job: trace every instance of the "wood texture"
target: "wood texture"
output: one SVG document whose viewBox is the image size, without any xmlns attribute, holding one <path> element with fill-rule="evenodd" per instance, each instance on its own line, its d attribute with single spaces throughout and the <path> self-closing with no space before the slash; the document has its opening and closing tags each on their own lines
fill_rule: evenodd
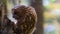
<svg viewBox="0 0 60 34">
<path fill-rule="evenodd" d="M 43 34 L 43 9 L 42 0 L 31 0 L 31 7 L 32 5 L 35 9 L 37 13 L 37 19 L 38 17 L 37 22 L 37 27 L 36 25 L 37 29 L 34 33 L 35 34 Z"/>
</svg>

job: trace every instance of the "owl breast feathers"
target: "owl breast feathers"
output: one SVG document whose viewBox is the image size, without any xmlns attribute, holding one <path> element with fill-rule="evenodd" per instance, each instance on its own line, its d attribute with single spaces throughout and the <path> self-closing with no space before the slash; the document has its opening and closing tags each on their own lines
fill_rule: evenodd
<svg viewBox="0 0 60 34">
<path fill-rule="evenodd" d="M 14 29 L 15 33 L 20 34 L 29 34 L 33 33 L 34 30 L 36 25 L 37 19 L 37 15 L 34 8 L 29 6 L 18 6 L 12 9 L 13 19 L 14 17 L 17 21 L 17 23 L 15 25 Z M 16 28 L 16 26 L 17 26 L 17 27 Z"/>
</svg>

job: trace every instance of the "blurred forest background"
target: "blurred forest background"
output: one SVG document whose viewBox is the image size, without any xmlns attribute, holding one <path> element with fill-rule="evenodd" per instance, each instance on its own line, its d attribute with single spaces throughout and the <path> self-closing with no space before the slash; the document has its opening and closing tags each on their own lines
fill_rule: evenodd
<svg viewBox="0 0 60 34">
<path fill-rule="evenodd" d="M 0 12 L 1 10 L 2 12 L 1 11 L 2 15 L 1 17 L 3 18 L 0 18 L 2 20 L 2 24 L 3 24 L 4 14 L 4 12 L 7 13 L 8 18 L 12 20 L 14 19 L 10 16 L 12 16 L 11 11 L 11 9 L 17 5 L 21 5 L 32 6 L 34 7 L 37 13 L 38 20 L 37 18 L 38 22 L 37 20 L 37 26 L 35 27 L 37 27 L 35 32 L 33 33 L 36 34 L 43 34 L 43 12 L 42 14 L 43 10 L 42 0 L 0 0 L 0 7 L 2 7 L 2 11 L 0 8 Z"/>
<path fill-rule="evenodd" d="M 60 0 L 43 0 L 44 12 L 43 11 L 44 17 L 44 34 L 60 34 Z"/>
</svg>

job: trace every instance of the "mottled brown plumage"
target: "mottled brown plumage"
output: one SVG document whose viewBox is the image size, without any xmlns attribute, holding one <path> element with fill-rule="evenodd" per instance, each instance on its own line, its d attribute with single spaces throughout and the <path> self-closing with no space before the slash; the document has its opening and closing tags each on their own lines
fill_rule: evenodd
<svg viewBox="0 0 60 34">
<path fill-rule="evenodd" d="M 29 6 L 18 6 L 12 9 L 13 19 L 14 17 L 17 21 L 17 23 L 15 25 L 14 30 L 16 34 L 32 34 L 32 32 L 34 29 L 36 25 L 37 19 L 37 15 L 34 8 Z"/>
</svg>

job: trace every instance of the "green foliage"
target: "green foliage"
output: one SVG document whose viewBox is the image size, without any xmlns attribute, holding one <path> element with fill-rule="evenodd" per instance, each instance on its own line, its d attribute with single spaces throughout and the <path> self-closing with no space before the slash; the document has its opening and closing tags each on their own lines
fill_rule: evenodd
<svg viewBox="0 0 60 34">
<path fill-rule="evenodd" d="M 59 17 L 58 15 L 57 20 L 60 24 L 60 16 Z"/>
<path fill-rule="evenodd" d="M 48 0 L 51 2 L 55 2 L 57 0 Z"/>
<path fill-rule="evenodd" d="M 6 4 L 7 0 L 2 0 L 2 3 L 5 4 Z"/>
<path fill-rule="evenodd" d="M 50 19 L 45 19 L 45 21 L 43 22 L 48 23 L 53 23 L 54 19 L 52 18 L 48 18 Z"/>
</svg>

